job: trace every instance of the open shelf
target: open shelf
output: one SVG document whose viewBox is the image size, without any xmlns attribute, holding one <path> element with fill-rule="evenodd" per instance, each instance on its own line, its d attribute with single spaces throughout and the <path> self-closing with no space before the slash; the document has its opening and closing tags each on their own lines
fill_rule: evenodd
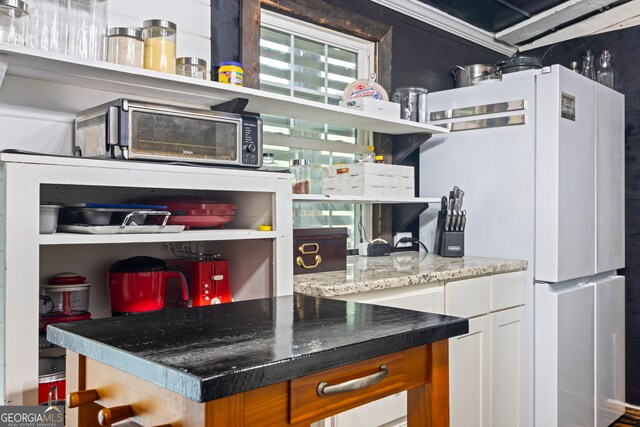
<svg viewBox="0 0 640 427">
<path fill-rule="evenodd" d="M 333 196 L 314 194 L 293 194 L 293 202 L 342 203 L 364 203 L 387 204 L 423 203 L 440 203 L 441 198 L 415 198 L 411 199 L 383 198 L 372 198 L 361 196 L 354 196 L 332 195 Z"/>
<path fill-rule="evenodd" d="M 99 244 L 142 243 L 173 242 L 209 241 L 267 239 L 271 239 L 276 238 L 277 233 L 272 231 L 268 232 L 248 229 L 237 229 L 235 230 L 190 230 L 177 233 L 135 234 L 86 234 L 64 233 L 44 234 L 39 236 L 40 245 L 66 245 Z"/>
<path fill-rule="evenodd" d="M 445 128 L 401 119 L 369 114 L 356 110 L 253 89 L 130 67 L 16 46 L 0 45 L 0 71 L 4 63 L 7 67 L 5 81 L 13 77 L 16 84 L 26 91 L 33 90 L 29 82 L 35 80 L 59 84 L 65 87 L 78 87 L 111 93 L 112 97 L 149 98 L 177 103 L 195 104 L 207 107 L 237 98 L 248 98 L 247 111 L 283 116 L 340 126 L 356 128 L 394 135 L 417 133 L 448 133 Z M 58 106 L 70 114 L 97 105 L 90 97 L 67 96 L 63 105 Z M 27 96 L 20 102 L 29 102 Z M 26 105 L 34 107 L 42 107 L 38 105 Z"/>
</svg>

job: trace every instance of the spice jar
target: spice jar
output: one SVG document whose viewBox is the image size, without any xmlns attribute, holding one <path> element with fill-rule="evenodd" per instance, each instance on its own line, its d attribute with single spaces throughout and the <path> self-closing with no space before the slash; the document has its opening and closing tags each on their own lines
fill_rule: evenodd
<svg viewBox="0 0 640 427">
<path fill-rule="evenodd" d="M 309 159 L 292 159 L 290 170 L 294 175 L 293 194 L 310 194 L 311 171 L 311 167 Z"/>
<path fill-rule="evenodd" d="M 239 86 L 243 86 L 243 73 L 242 64 L 238 62 L 221 62 L 220 67 L 218 71 L 218 82 L 228 84 Z"/>
<path fill-rule="evenodd" d="M 176 24 L 167 20 L 159 20 L 156 19 L 144 21 L 143 27 L 144 53 L 144 68 L 157 71 L 175 74 L 176 52 L 176 36 L 177 28 Z"/>
<path fill-rule="evenodd" d="M 28 4 L 19 0 L 0 0 L 0 43 L 24 46 L 28 19 Z"/>
<path fill-rule="evenodd" d="M 108 62 L 135 67 L 142 68 L 144 60 L 144 45 L 141 31 L 137 29 L 133 28 L 116 27 L 108 29 L 108 53 L 107 58 Z"/>
<path fill-rule="evenodd" d="M 206 77 L 207 62 L 202 59 L 194 57 L 181 57 L 176 59 L 176 74 L 184 76 L 207 80 Z"/>
</svg>

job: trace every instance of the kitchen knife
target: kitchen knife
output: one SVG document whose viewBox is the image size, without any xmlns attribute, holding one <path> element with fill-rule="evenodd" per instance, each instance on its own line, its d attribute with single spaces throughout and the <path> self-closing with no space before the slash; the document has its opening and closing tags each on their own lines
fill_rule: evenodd
<svg viewBox="0 0 640 427">
<path fill-rule="evenodd" d="M 464 191 L 460 190 L 459 193 L 457 200 L 457 208 L 455 209 L 461 210 L 462 207 L 464 194 L 465 194 Z"/>
<path fill-rule="evenodd" d="M 461 231 L 465 232 L 464 231 L 466 226 L 466 210 L 464 210 L 463 209 L 462 214 Z"/>
<path fill-rule="evenodd" d="M 449 227 L 451 220 L 452 215 L 452 211 L 451 210 L 447 210 L 445 223 L 444 226 L 444 231 L 449 231 Z"/>
</svg>

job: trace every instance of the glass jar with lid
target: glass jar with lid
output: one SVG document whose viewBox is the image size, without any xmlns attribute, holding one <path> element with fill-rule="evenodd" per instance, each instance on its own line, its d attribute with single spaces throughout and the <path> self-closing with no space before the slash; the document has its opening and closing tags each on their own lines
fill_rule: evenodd
<svg viewBox="0 0 640 427">
<path fill-rule="evenodd" d="M 32 48 L 65 54 L 67 53 L 67 4 L 66 0 L 28 0 L 29 6 L 29 14 L 28 35 L 26 45 Z"/>
<path fill-rule="evenodd" d="M 193 57 L 181 57 L 176 59 L 176 74 L 184 76 L 196 78 L 206 80 L 207 63 L 204 59 Z"/>
<path fill-rule="evenodd" d="M 144 55 L 144 68 L 161 72 L 175 74 L 176 66 L 176 42 L 177 28 L 176 24 L 167 20 L 154 19 L 143 22 Z"/>
<path fill-rule="evenodd" d="M 294 174 L 293 189 L 293 194 L 309 194 L 311 185 L 311 162 L 307 159 L 293 159 L 291 162 L 290 171 Z"/>
<path fill-rule="evenodd" d="M 25 42 L 29 12 L 28 4 L 20 0 L 0 0 L 0 43 L 24 46 Z"/>
<path fill-rule="evenodd" d="M 67 54 L 87 59 L 102 60 L 106 59 L 107 13 L 107 0 L 67 0 Z"/>
<path fill-rule="evenodd" d="M 140 68 L 143 68 L 144 56 L 144 45 L 142 37 L 142 33 L 139 29 L 133 28 L 116 27 L 108 29 L 108 51 L 107 58 L 108 62 Z"/>
</svg>

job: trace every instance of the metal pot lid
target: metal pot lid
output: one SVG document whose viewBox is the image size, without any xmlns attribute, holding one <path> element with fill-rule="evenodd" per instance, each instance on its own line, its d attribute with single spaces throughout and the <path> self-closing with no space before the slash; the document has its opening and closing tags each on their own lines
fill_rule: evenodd
<svg viewBox="0 0 640 427">
<path fill-rule="evenodd" d="M 129 37 L 137 39 L 142 40 L 142 31 L 136 28 L 120 27 L 112 27 L 114 28 L 109 28 L 108 33 L 108 37 L 115 36 L 122 36 Z"/>
<path fill-rule="evenodd" d="M 138 256 L 118 261 L 110 266 L 109 271 L 111 273 L 128 273 L 147 272 L 162 271 L 166 270 L 167 263 L 164 260 L 152 257 L 144 256 Z"/>
<path fill-rule="evenodd" d="M 167 28 L 175 31 L 178 29 L 177 28 L 176 24 L 170 21 L 161 19 L 150 19 L 152 20 L 147 20 L 143 22 L 143 26 L 144 28 L 155 27 Z"/>
<path fill-rule="evenodd" d="M 523 66 L 529 66 L 538 68 L 542 68 L 542 60 L 540 57 L 532 56 L 515 56 L 497 62 L 496 67 L 502 68 L 506 67 Z"/>
<path fill-rule="evenodd" d="M 29 8 L 28 4 L 20 0 L 0 0 L 0 6 L 3 6 L 12 8 L 24 14 L 28 14 L 29 12 Z"/>
</svg>

